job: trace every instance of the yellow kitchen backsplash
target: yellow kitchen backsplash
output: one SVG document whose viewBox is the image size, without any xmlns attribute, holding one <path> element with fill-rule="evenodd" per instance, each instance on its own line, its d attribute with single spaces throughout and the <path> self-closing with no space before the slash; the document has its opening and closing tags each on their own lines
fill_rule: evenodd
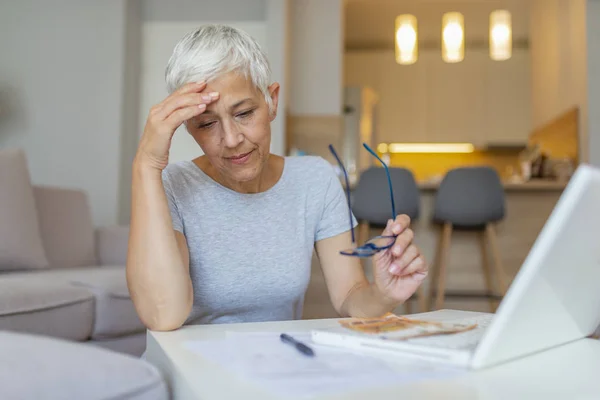
<svg viewBox="0 0 600 400">
<path fill-rule="evenodd" d="M 499 150 L 476 150 L 466 149 L 462 152 L 448 148 L 449 152 L 411 152 L 410 148 L 403 152 L 389 153 L 391 165 L 410 169 L 418 181 L 434 180 L 441 177 L 449 170 L 456 167 L 485 165 L 493 167 L 503 179 L 509 178 L 513 173 L 520 174 L 519 156 L 520 150 L 511 150 L 507 149 Z M 578 163 L 578 108 L 572 108 L 559 115 L 546 124 L 535 129 L 530 136 L 529 145 L 538 145 L 543 153 L 552 158 L 570 158 L 574 163 Z M 434 146 L 441 144 L 430 144 Z"/>
<path fill-rule="evenodd" d="M 449 170 L 453 168 L 468 166 L 490 166 L 496 169 L 501 178 L 505 179 L 511 176 L 513 172 L 519 173 L 519 168 L 518 151 L 511 152 L 507 151 L 475 151 L 471 153 L 404 153 L 390 154 L 390 165 L 409 169 L 414 173 L 416 181 L 426 181 L 442 176 Z"/>
</svg>

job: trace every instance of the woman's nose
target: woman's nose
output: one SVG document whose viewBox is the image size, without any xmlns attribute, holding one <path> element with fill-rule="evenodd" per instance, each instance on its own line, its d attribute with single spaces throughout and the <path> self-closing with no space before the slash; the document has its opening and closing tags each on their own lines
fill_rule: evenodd
<svg viewBox="0 0 600 400">
<path fill-rule="evenodd" d="M 224 123 L 224 128 L 223 133 L 224 137 L 223 140 L 226 147 L 233 148 L 237 147 L 243 140 L 243 134 L 235 122 Z"/>
</svg>

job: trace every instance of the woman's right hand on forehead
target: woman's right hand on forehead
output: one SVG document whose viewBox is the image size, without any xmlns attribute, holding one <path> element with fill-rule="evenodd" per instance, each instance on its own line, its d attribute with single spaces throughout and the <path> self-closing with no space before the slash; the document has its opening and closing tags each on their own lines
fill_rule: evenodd
<svg viewBox="0 0 600 400">
<path fill-rule="evenodd" d="M 193 82 L 185 85 L 151 108 L 146 123 L 136 156 L 136 162 L 148 167 L 163 170 L 168 163 L 171 140 L 176 129 L 187 120 L 203 113 L 206 109 L 207 105 L 218 99 L 219 94 L 215 92 L 211 93 L 203 92 L 206 88 L 206 82 Z"/>
</svg>

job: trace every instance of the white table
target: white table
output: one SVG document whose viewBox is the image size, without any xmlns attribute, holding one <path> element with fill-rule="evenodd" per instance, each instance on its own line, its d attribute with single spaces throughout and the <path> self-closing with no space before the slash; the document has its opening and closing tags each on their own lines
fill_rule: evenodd
<svg viewBox="0 0 600 400">
<path fill-rule="evenodd" d="M 488 369 L 462 374 L 457 377 L 417 382 L 348 394 L 326 398 L 360 399 L 413 398 L 426 399 L 568 399 L 600 399 L 600 340 L 584 339 L 561 347 Z M 172 332 L 148 332 L 146 358 L 162 370 L 172 391 L 174 400 L 203 399 L 272 399 L 276 397 L 249 382 L 237 379 L 235 375 L 217 365 L 185 349 L 182 345 L 187 340 L 215 339 L 224 336 L 226 331 L 274 331 L 279 332 L 304 331 L 337 325 L 337 319 L 215 325 L 187 326 Z M 437 312 L 411 315 L 434 320 L 441 320 L 471 317 L 479 313 L 443 310 Z"/>
</svg>

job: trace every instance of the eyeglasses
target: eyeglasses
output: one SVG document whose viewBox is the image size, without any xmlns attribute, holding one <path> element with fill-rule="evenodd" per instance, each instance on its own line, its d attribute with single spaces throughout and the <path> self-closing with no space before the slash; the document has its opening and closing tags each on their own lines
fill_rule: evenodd
<svg viewBox="0 0 600 400">
<path fill-rule="evenodd" d="M 366 257 L 370 257 L 381 251 L 390 248 L 395 242 L 397 235 L 386 236 L 373 237 L 361 246 L 341 251 L 340 253 L 347 256 Z M 329 144 L 329 149 L 337 161 L 344 175 L 346 186 L 346 191 L 349 210 L 349 219 L 352 236 L 352 241 L 353 245 L 356 243 L 353 225 L 352 212 L 350 196 L 350 188 L 347 171 L 337 154 L 333 146 Z M 390 197 L 392 210 L 392 220 L 395 220 L 396 214 L 393 192 L 389 171 L 387 166 L 375 152 L 365 143 L 362 143 L 366 150 L 379 160 L 384 168 L 387 176 L 390 193 Z"/>
</svg>

